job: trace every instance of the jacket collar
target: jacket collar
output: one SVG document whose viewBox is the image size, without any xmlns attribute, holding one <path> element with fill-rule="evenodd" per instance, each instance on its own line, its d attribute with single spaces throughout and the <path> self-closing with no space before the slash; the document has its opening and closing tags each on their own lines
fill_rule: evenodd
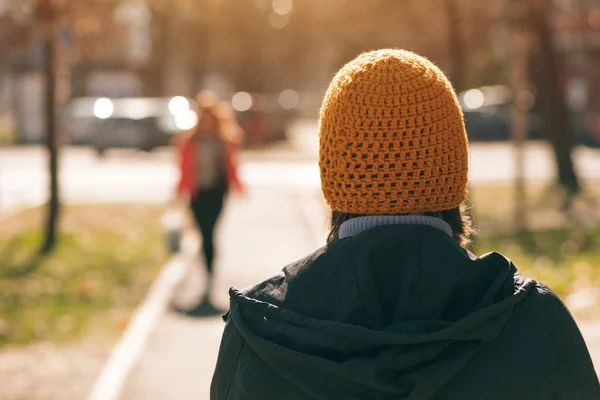
<svg viewBox="0 0 600 400">
<path fill-rule="evenodd" d="M 340 228 L 339 235 L 339 239 L 354 236 L 360 233 L 377 226 L 388 225 L 423 225 L 433 227 L 441 230 L 452 237 L 453 234 L 450 225 L 440 218 L 428 216 L 416 215 L 403 215 L 399 216 L 379 215 L 373 216 L 365 216 L 353 218 L 343 223 Z"/>
</svg>

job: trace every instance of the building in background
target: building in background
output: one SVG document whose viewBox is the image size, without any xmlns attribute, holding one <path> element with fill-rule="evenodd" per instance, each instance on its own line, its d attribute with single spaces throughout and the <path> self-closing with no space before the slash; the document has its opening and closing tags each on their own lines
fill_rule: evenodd
<svg viewBox="0 0 600 400">
<path fill-rule="evenodd" d="M 347 60 L 364 50 L 385 47 L 402 47 L 425 54 L 448 72 L 458 91 L 486 85 L 505 84 L 508 58 L 506 35 L 507 21 L 506 0 L 426 0 L 399 2 L 395 0 L 232 0 L 226 1 L 181 0 L 163 1 L 158 0 L 90 1 L 70 2 L 60 40 L 63 56 L 63 84 L 70 97 L 191 96 L 203 89 L 211 89 L 227 100 L 240 91 L 275 98 L 288 89 L 300 94 L 299 115 L 315 117 L 324 91 L 333 73 Z M 39 30 L 25 22 L 15 22 L 2 13 L 2 6 L 7 0 L 0 0 L 0 116 L 12 110 L 21 142 L 37 141 L 42 137 L 41 95 Z M 571 104 L 582 109 L 590 127 L 600 132 L 600 31 L 600 0 L 555 0 L 555 25 L 558 43 L 564 57 Z"/>
</svg>

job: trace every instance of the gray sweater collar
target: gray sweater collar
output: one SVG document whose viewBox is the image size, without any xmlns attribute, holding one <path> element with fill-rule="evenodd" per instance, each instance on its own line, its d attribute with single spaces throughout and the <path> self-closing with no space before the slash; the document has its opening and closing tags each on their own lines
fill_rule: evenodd
<svg viewBox="0 0 600 400">
<path fill-rule="evenodd" d="M 404 215 L 398 216 L 377 215 L 373 216 L 365 216 L 353 218 L 343 223 L 340 228 L 339 235 L 339 239 L 343 238 L 350 237 L 377 226 L 388 225 L 421 225 L 430 226 L 441 230 L 452 237 L 452 230 L 449 224 L 440 218 L 428 216 L 416 215 Z"/>
</svg>

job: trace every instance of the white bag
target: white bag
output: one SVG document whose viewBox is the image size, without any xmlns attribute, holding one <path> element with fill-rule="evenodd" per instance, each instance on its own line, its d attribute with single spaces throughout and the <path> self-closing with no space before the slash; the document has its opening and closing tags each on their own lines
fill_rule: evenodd
<svg viewBox="0 0 600 400">
<path fill-rule="evenodd" d="M 167 249 L 172 254 L 178 253 L 181 249 L 181 242 L 184 230 L 185 220 L 185 212 L 181 206 L 175 206 L 171 205 L 163 215 L 161 221 L 166 240 Z"/>
</svg>

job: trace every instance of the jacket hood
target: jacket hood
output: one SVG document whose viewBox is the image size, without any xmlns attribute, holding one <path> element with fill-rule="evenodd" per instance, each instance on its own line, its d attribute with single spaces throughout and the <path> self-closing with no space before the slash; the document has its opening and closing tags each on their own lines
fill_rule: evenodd
<svg viewBox="0 0 600 400">
<path fill-rule="evenodd" d="M 535 281 L 521 277 L 510 261 L 495 252 L 477 259 L 444 233 L 430 226 L 378 226 L 350 238 L 337 240 L 306 258 L 285 268 L 281 274 L 244 292 L 232 289 L 230 318 L 249 347 L 270 367 L 298 390 L 315 399 L 419 399 L 432 397 L 465 366 L 482 345 L 498 336 L 515 308 L 535 285 Z"/>
</svg>

